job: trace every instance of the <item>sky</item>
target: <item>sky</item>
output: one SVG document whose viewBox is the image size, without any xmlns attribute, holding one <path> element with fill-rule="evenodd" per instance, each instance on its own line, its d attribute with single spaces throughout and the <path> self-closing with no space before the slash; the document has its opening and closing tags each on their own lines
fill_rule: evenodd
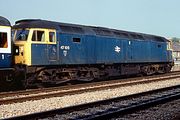
<svg viewBox="0 0 180 120">
<path fill-rule="evenodd" d="M 168 38 L 173 37 L 180 37 L 180 0 L 1 0 L 0 5 L 1 3 L 0 12 L 0 16 L 7 17 L 13 26 L 15 23 L 15 21 L 22 19 L 30 19 L 34 18 L 39 19 L 43 19 L 53 21 L 68 23 L 80 24 L 85 25 L 98 26 L 112 28 L 129 31 L 138 32 L 157 35 L 163 36 Z"/>
</svg>

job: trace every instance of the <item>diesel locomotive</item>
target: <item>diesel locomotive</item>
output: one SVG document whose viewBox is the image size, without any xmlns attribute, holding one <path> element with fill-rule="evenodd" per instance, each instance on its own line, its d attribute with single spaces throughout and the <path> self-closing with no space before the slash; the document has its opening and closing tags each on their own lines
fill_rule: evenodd
<svg viewBox="0 0 180 120">
<path fill-rule="evenodd" d="M 160 36 L 146 34 L 119 30 L 101 27 L 79 25 L 75 24 L 70 24 L 37 19 L 26 19 L 17 21 L 11 30 L 11 26 L 7 19 L 0 17 L 0 75 L 5 77 L 1 77 L 1 81 L 5 80 L 15 84 L 19 83 L 26 87 L 33 86 L 39 86 L 53 84 L 51 85 L 59 84 L 71 81 L 90 81 L 110 78 L 125 75 L 141 74 L 150 75 L 157 73 L 166 73 L 170 71 L 173 64 L 171 42 L 165 38 Z M 11 33 L 12 31 L 12 42 L 11 39 Z M 4 85 L 2 81 L 2 85 Z"/>
<path fill-rule="evenodd" d="M 142 73 L 143 74 L 149 75 L 157 73 L 165 73 L 170 71 L 173 64 L 171 42 L 163 37 L 159 36 L 125 31 L 101 27 L 88 26 L 72 24 L 62 23 L 38 19 L 26 19 L 15 22 L 17 23 L 12 27 L 14 35 L 13 39 L 14 43 L 15 53 L 14 55 L 15 63 L 18 67 L 22 71 L 26 74 L 25 84 L 29 86 L 37 84 L 57 84 L 69 81 L 71 80 L 88 81 L 103 79 L 116 76 L 136 74 Z"/>
</svg>

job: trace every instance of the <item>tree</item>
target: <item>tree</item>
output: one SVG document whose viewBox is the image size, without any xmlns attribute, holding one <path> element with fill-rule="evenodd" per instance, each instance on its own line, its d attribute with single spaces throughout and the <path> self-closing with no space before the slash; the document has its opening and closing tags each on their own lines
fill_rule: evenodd
<svg viewBox="0 0 180 120">
<path fill-rule="evenodd" d="M 171 40 L 172 40 L 172 42 L 180 43 L 180 38 L 173 37 Z"/>
</svg>

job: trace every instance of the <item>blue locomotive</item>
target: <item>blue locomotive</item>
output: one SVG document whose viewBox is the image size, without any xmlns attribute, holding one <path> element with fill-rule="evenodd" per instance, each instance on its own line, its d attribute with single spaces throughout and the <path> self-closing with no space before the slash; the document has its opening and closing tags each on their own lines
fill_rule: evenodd
<svg viewBox="0 0 180 120">
<path fill-rule="evenodd" d="M 102 79 L 106 79 L 110 77 L 125 75 L 138 74 L 142 73 L 143 74 L 150 75 L 156 73 L 165 73 L 170 71 L 173 64 L 171 42 L 163 37 L 153 35 L 131 32 L 99 27 L 79 25 L 55 22 L 37 19 L 27 19 L 23 20 L 17 21 L 13 28 L 14 35 L 13 39 L 14 43 L 15 55 L 14 54 L 15 63 L 22 72 L 23 70 L 26 75 L 25 85 L 29 85 L 42 84 L 46 83 L 51 84 L 57 84 L 65 82 L 72 80 L 89 81 Z"/>
</svg>

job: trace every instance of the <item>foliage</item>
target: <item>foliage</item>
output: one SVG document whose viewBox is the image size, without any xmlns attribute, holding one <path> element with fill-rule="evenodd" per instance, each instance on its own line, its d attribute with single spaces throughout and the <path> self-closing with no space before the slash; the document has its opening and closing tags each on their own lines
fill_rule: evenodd
<svg viewBox="0 0 180 120">
<path fill-rule="evenodd" d="M 171 40 L 172 40 L 172 42 L 180 43 L 180 38 L 173 37 Z"/>
</svg>

